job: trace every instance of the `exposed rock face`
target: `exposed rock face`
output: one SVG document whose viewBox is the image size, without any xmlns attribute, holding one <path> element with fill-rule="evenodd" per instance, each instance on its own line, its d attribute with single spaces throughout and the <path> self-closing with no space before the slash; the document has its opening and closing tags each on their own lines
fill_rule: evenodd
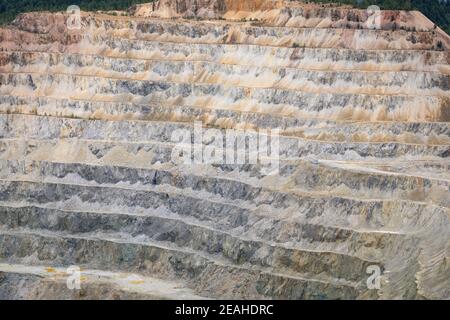
<svg viewBox="0 0 450 320">
<path fill-rule="evenodd" d="M 450 298 L 450 45 L 449 38 L 418 12 L 384 12 L 378 29 L 371 29 L 366 11 L 347 8 L 326 8 L 273 1 L 190 0 L 162 1 L 133 8 L 129 17 L 82 13 L 80 30 L 66 28 L 67 14 L 32 13 L 19 16 L 12 25 L 0 31 L 0 298 L 32 299 L 37 298 L 247 298 L 330 299 Z M 261 164 L 183 164 L 173 160 L 173 133 L 180 128 L 193 133 L 196 121 L 217 130 L 236 129 L 242 139 L 245 129 L 279 129 L 279 173 L 267 175 L 261 172 Z M 67 289 L 65 268 L 73 265 L 83 267 L 82 292 Z M 373 266 L 381 269 L 380 289 L 366 286 Z M 222 18 L 196 21 L 182 17 Z M 199 143 L 204 147 L 212 144 L 207 138 Z"/>
<path fill-rule="evenodd" d="M 189 17 L 215 18 L 222 17 L 229 12 L 246 12 L 247 14 L 254 13 L 258 11 L 266 11 L 279 9 L 284 7 L 284 1 L 280 0 L 248 0 L 244 1 L 232 0 L 181 0 L 177 1 L 169 0 L 160 0 L 152 3 L 137 5 L 131 8 L 130 12 L 137 16 L 150 16 L 167 17 L 165 18 L 182 16 Z"/>
</svg>

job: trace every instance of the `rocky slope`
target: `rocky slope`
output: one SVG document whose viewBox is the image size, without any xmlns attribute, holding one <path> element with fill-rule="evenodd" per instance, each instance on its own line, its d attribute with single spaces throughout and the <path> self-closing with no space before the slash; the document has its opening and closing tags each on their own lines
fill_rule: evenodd
<svg viewBox="0 0 450 320">
<path fill-rule="evenodd" d="M 133 7 L 127 17 L 87 13 L 81 14 L 81 29 L 67 29 L 67 13 L 30 13 L 19 16 L 12 25 L 0 30 L 0 299 L 64 298 L 189 298 L 390 299 L 450 298 L 450 39 L 418 12 L 384 12 L 378 29 L 369 27 L 367 11 L 348 8 L 321 7 L 281 1 L 184 0 L 160 2 Z M 172 133 L 179 129 L 194 131 L 196 120 L 205 128 L 236 129 L 237 135 L 245 136 L 245 129 L 279 129 L 279 173 L 265 176 L 259 164 L 185 164 L 174 161 Z M 73 264 L 82 267 L 82 291 L 67 289 L 65 269 Z M 377 266 L 382 271 L 380 289 L 367 288 L 370 267 Z M 211 142 L 206 139 L 200 144 L 206 148 Z"/>
</svg>

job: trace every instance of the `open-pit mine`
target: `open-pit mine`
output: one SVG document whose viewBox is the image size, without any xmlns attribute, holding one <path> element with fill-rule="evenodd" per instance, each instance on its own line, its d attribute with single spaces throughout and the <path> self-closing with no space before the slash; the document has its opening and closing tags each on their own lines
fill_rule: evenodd
<svg viewBox="0 0 450 320">
<path fill-rule="evenodd" d="M 381 11 L 276 0 L 162 0 L 135 6 L 124 12 L 35 12 L 20 14 L 12 23 L 0 28 L 0 299 L 450 299 L 450 37 L 418 11 Z M 229 145 L 224 140 L 224 157 L 212 161 L 179 161 L 178 152 L 192 141 L 192 155 L 218 146 L 218 136 L 226 137 L 232 131 L 238 151 L 251 149 L 251 132 L 264 133 L 271 148 L 256 151 L 258 161 L 224 161 Z M 186 142 L 173 139 L 179 132 L 193 132 Z M 276 162 L 276 170 L 267 170 L 263 160 Z M 194 139 L 196 128 L 203 131 L 202 140 Z"/>
</svg>

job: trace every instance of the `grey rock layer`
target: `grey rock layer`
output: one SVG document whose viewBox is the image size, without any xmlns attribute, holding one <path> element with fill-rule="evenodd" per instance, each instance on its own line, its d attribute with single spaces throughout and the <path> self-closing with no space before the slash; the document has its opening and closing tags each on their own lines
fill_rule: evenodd
<svg viewBox="0 0 450 320">
<path fill-rule="evenodd" d="M 81 13 L 81 30 L 67 30 L 63 13 L 31 13 L 19 16 L 11 26 L 0 28 L 0 277 L 0 299 L 168 299 L 179 298 L 330 299 L 450 299 L 450 54 L 448 37 L 417 12 L 384 12 L 380 29 L 367 28 L 367 12 L 348 8 L 324 8 L 273 1 L 181 1 L 135 6 L 127 16 Z M 245 148 L 245 130 L 277 129 L 279 171 L 272 175 L 264 174 L 262 163 L 208 163 L 191 165 L 178 162 L 173 156 L 177 146 L 171 136 L 178 130 L 185 130 L 202 151 L 213 143 L 209 139 L 194 139 L 195 121 L 224 135 L 233 128 L 240 148 Z M 65 268 L 73 265 L 82 267 L 82 291 L 67 289 Z M 381 286 L 374 290 L 366 284 L 373 266 L 381 270 Z M 267 160 L 272 156 L 260 151 Z"/>
</svg>

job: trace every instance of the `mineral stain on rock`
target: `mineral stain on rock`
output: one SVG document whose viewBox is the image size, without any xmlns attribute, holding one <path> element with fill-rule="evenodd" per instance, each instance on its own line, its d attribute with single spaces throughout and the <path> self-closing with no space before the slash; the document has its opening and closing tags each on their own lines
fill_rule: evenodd
<svg viewBox="0 0 450 320">
<path fill-rule="evenodd" d="M 347 7 L 333 7 L 278 0 L 162 0 L 130 8 L 124 15 L 81 12 L 81 29 L 68 30 L 66 13 L 30 13 L 19 15 L 11 25 L 0 28 L 0 299 L 193 299 L 214 298 L 277 299 L 450 299 L 450 131 L 449 114 L 450 38 L 419 12 L 383 11 L 376 29 L 368 26 L 369 12 Z M 186 164 L 173 161 L 173 133 L 183 129 L 193 133 L 196 122 L 225 135 L 230 129 L 245 141 L 245 130 L 277 130 L 279 169 L 276 174 L 262 174 L 261 163 L 216 163 Z M 69 266 L 80 266 L 81 291 L 71 291 L 66 284 Z M 379 270 L 379 287 L 371 285 L 371 270 Z M 211 146 L 211 138 L 200 141 L 202 147 Z"/>
</svg>

